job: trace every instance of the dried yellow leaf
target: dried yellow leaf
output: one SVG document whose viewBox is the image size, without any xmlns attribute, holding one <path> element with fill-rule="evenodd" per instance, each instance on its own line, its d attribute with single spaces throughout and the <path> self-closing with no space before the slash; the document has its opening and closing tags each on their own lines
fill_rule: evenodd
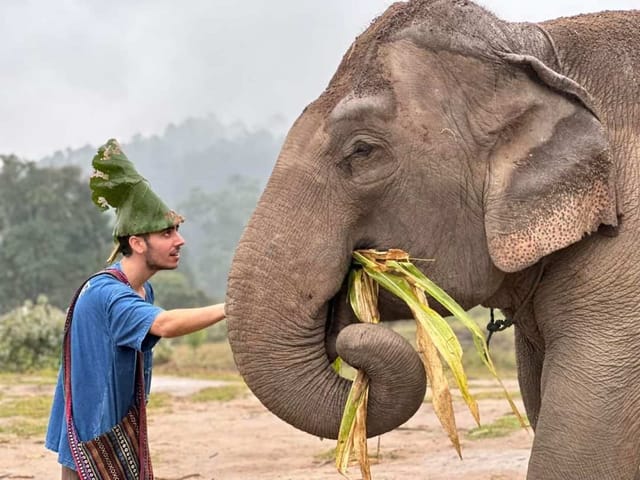
<svg viewBox="0 0 640 480">
<path fill-rule="evenodd" d="M 461 449 L 450 390 L 444 371 L 442 359 L 446 362 L 457 383 L 463 398 L 478 425 L 480 421 L 478 404 L 469 392 L 467 378 L 462 365 L 462 349 L 456 335 L 446 321 L 434 310 L 429 307 L 426 296 L 428 294 L 459 318 L 472 335 L 475 345 L 485 364 L 500 384 L 511 407 L 522 425 L 527 425 L 497 374 L 484 339 L 478 327 L 455 301 L 410 263 L 408 253 L 398 249 L 391 249 L 387 251 L 367 250 L 357 250 L 353 254 L 356 263 L 363 267 L 350 270 L 349 300 L 356 316 L 361 322 L 379 323 L 378 300 L 378 284 L 400 298 L 410 307 L 416 321 L 416 341 L 432 391 L 434 410 L 458 454 L 461 458 Z M 345 477 L 352 452 L 356 453 L 364 480 L 371 480 L 367 451 L 366 420 L 366 408 L 369 380 L 363 372 L 358 371 L 350 391 L 343 414 L 336 451 L 336 468 Z"/>
</svg>

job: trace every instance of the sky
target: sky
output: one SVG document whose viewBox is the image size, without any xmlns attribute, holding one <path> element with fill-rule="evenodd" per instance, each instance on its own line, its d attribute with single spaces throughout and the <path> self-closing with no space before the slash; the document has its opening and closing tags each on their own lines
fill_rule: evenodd
<svg viewBox="0 0 640 480">
<path fill-rule="evenodd" d="M 225 123 L 240 121 L 252 128 L 267 126 L 284 133 L 303 109 L 323 91 L 345 52 L 358 34 L 393 2 L 389 0 L 193 0 L 0 0 L 0 64 L 4 65 L 0 79 L 0 153 L 35 160 L 59 150 L 89 145 L 97 146 L 113 136 L 125 143 L 135 135 L 161 134 L 169 123 L 177 124 L 190 117 L 216 116 Z M 535 21 L 598 10 L 640 8 L 640 0 L 480 0 L 476 2 L 510 21 Z"/>
</svg>

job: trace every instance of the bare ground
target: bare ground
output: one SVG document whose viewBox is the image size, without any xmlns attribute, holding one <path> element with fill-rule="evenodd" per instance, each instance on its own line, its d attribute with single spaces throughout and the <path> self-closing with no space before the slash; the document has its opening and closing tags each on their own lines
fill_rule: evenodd
<svg viewBox="0 0 640 480">
<path fill-rule="evenodd" d="M 215 384 L 204 381 L 175 380 L 157 377 L 154 381 L 154 390 L 170 393 L 164 405 L 149 412 L 149 433 L 156 480 L 202 479 L 211 480 L 325 480 L 342 478 L 334 469 L 332 453 L 336 441 L 319 439 L 291 427 L 266 410 L 250 393 L 230 401 L 195 402 L 188 396 L 199 389 Z M 463 460 L 459 459 L 439 425 L 430 405 L 426 402 L 416 415 L 402 427 L 369 442 L 370 455 L 378 453 L 378 459 L 373 459 L 372 474 L 374 480 L 411 479 L 440 480 L 462 479 L 469 480 L 524 480 L 533 434 L 524 430 L 515 431 L 504 437 L 476 440 L 469 439 L 464 435 L 475 424 L 460 400 L 456 404 L 458 426 L 462 439 Z M 59 479 L 59 468 L 54 454 L 44 449 L 41 437 L 28 439 L 4 438 L 0 444 L 0 479 Z M 491 398 L 478 400 L 484 425 L 510 412 L 505 400 L 490 394 Z M 496 389 L 480 383 L 472 387 L 472 393 Z M 355 464 L 348 473 L 353 480 L 362 478 Z"/>
</svg>

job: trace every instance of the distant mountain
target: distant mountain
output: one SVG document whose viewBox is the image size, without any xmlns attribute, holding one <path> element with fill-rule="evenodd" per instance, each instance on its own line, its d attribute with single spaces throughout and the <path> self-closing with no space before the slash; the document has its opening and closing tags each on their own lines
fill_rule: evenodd
<svg viewBox="0 0 640 480">
<path fill-rule="evenodd" d="M 121 142 L 123 150 L 134 163 L 139 172 L 148 179 L 154 189 L 168 204 L 177 205 L 185 200 L 191 190 L 197 187 L 206 192 L 217 190 L 226 183 L 230 177 L 239 175 L 256 179 L 262 187 L 271 172 L 284 138 L 282 134 L 272 132 L 264 128 L 251 130 L 242 123 L 224 125 L 214 115 L 203 118 L 190 118 L 177 125 L 170 124 L 160 136 L 156 135 L 148 137 L 137 135 L 128 143 Z M 91 160 L 99 147 L 88 145 L 74 150 L 59 151 L 40 160 L 40 165 L 58 167 L 71 164 L 79 166 L 87 175 L 92 171 Z"/>
</svg>

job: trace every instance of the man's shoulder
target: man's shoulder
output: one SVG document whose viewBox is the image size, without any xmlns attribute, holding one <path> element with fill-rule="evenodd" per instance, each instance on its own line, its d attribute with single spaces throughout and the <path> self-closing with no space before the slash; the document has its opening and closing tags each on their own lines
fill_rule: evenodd
<svg viewBox="0 0 640 480">
<path fill-rule="evenodd" d="M 108 297 L 120 290 L 126 288 L 126 285 L 118 279 L 111 275 L 105 272 L 105 273 L 100 272 L 100 274 L 90 277 L 84 284 L 80 293 L 79 299 L 85 298 L 86 299 L 96 299 L 102 297 Z"/>
</svg>

